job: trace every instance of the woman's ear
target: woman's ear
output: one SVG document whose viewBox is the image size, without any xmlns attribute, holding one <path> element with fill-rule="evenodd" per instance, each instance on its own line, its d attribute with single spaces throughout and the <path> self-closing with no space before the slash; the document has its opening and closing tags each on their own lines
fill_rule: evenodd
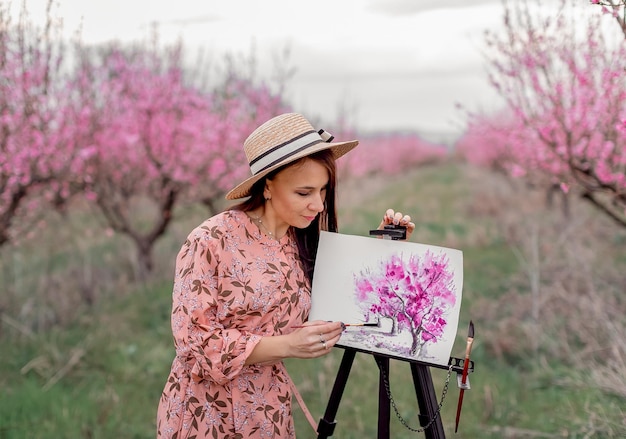
<svg viewBox="0 0 626 439">
<path fill-rule="evenodd" d="M 271 192 L 269 182 L 270 181 L 266 180 L 264 189 L 263 194 L 265 200 L 267 201 L 271 200 Z"/>
</svg>

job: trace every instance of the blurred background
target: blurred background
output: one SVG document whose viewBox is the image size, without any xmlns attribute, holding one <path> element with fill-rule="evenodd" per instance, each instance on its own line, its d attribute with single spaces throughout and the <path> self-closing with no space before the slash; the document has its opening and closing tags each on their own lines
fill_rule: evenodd
<svg viewBox="0 0 626 439">
<path fill-rule="evenodd" d="M 447 434 L 462 438 L 626 438 L 626 29 L 624 0 L 320 1 L 308 5 L 280 0 L 215 2 L 28 0 L 0 2 L 0 438 L 154 438 L 156 409 L 174 354 L 169 319 L 174 260 L 190 229 L 227 206 L 223 194 L 249 173 L 241 146 L 254 127 L 282 111 L 299 111 L 340 140 L 360 139 L 358 151 L 339 160 L 340 232 L 365 236 L 388 207 L 411 214 L 417 226 L 413 241 L 460 249 L 464 255 L 464 289 L 459 333 L 452 356 L 463 357 L 468 320 L 476 325 L 472 387 L 465 395 L 459 433 L 453 434 L 458 391 L 453 378 L 440 413 Z M 373 358 L 358 354 L 337 417 L 336 438 L 359 438 L 376 436 L 378 371 Z M 324 359 L 286 362 L 291 375 L 316 418 L 325 410 L 343 352 L 337 349 Z M 408 364 L 392 361 L 390 386 L 400 414 L 413 428 L 420 424 Z M 295 407 L 298 437 L 314 437 L 303 415 Z M 392 416 L 393 438 L 416 437 Z M 439 401 L 447 371 L 432 370 Z"/>
<path fill-rule="evenodd" d="M 484 30 L 501 27 L 501 3 L 497 0 L 475 0 L 470 2 L 457 0 L 415 2 L 402 0 L 341 1 L 323 0 L 309 4 L 295 4 L 286 0 L 273 0 L 262 3 L 243 0 L 228 2 L 182 0 L 174 7 L 168 2 L 135 1 L 131 3 L 120 0 L 83 2 L 79 0 L 63 0 L 54 8 L 63 21 L 64 35 L 70 36 L 79 29 L 82 41 L 88 44 L 141 41 L 156 28 L 161 42 L 183 41 L 189 54 L 188 63 L 197 64 L 199 49 L 215 62 L 225 56 L 255 56 L 255 74 L 265 79 L 287 76 L 290 82 L 282 94 L 298 110 L 331 124 L 342 112 L 349 111 L 359 131 L 408 130 L 450 139 L 459 134 L 464 124 L 462 115 L 454 109 L 459 102 L 472 108 L 493 107 L 498 100 L 497 94 L 489 87 L 481 54 Z M 44 0 L 30 1 L 31 16 L 40 22 L 45 19 Z"/>
</svg>

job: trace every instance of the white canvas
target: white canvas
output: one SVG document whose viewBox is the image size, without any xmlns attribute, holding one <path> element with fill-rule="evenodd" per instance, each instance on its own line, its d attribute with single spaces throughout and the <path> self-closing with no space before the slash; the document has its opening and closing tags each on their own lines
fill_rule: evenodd
<svg viewBox="0 0 626 439">
<path fill-rule="evenodd" d="M 463 274 L 463 255 L 459 250 L 404 241 L 398 241 L 325 232 L 321 232 L 312 287 L 312 305 L 310 320 L 342 321 L 347 324 L 358 323 L 378 323 L 378 326 L 348 326 L 337 345 L 375 353 L 414 360 L 424 363 L 444 366 L 448 363 L 457 331 L 462 296 Z"/>
</svg>

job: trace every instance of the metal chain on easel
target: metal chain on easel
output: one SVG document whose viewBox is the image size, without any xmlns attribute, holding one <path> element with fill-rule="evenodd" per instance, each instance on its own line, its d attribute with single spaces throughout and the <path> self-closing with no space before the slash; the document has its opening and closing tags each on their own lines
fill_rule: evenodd
<svg viewBox="0 0 626 439">
<path fill-rule="evenodd" d="M 384 373 L 381 374 L 387 395 L 397 417 L 402 425 L 409 430 L 416 433 L 420 433 L 423 432 L 431 426 L 439 415 L 445 398 L 447 393 L 453 366 L 454 365 L 450 364 L 444 386 L 442 390 L 441 400 L 435 413 L 426 425 L 420 428 L 414 428 L 409 425 L 399 412 L 391 393 L 389 381 Z"/>
</svg>

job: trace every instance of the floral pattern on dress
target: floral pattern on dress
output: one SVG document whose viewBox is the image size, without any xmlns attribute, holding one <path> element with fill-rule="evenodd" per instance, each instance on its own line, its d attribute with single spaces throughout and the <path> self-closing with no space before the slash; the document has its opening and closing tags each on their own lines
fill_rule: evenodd
<svg viewBox="0 0 626 439">
<path fill-rule="evenodd" d="M 171 321 L 176 353 L 170 373 L 160 399 L 157 417 L 157 437 L 177 439 L 190 438 L 238 439 L 249 438 L 295 438 L 291 406 L 291 391 L 284 363 L 245 365 L 246 360 L 262 337 L 289 333 L 292 327 L 306 321 L 310 308 L 311 289 L 297 256 L 297 246 L 289 233 L 277 241 L 263 234 L 243 211 L 226 211 L 207 220 L 191 232 L 177 255 Z"/>
</svg>

